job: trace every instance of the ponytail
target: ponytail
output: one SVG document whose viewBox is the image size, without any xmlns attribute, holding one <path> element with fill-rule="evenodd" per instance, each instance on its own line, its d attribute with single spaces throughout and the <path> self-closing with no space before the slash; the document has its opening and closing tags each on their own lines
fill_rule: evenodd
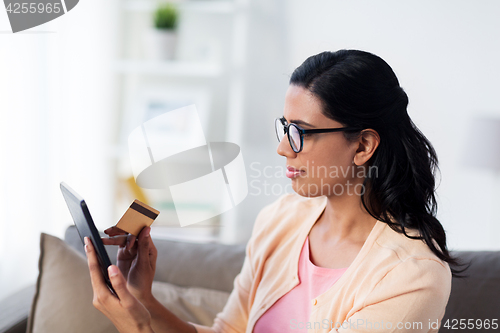
<svg viewBox="0 0 500 333">
<path fill-rule="evenodd" d="M 356 50 L 342 50 L 335 52 L 324 52 L 310 57 L 294 71 L 290 79 L 290 84 L 300 86 L 310 91 L 321 100 L 324 115 L 347 127 L 370 128 L 376 130 L 380 137 L 380 143 L 369 161 L 369 169 L 377 170 L 375 175 L 369 172 L 363 183 L 366 193 L 361 195 L 362 204 L 371 216 L 387 224 L 394 230 L 409 238 L 423 240 L 436 256 L 450 265 L 453 276 L 458 277 L 468 268 L 458 269 L 464 264 L 450 254 L 447 246 L 444 228 L 436 217 L 437 205 L 435 194 L 435 178 L 438 167 L 438 158 L 433 146 L 412 121 L 407 113 L 408 98 L 391 68 L 386 62 L 379 57 L 370 53 Z M 357 140 L 361 131 L 346 131 L 342 133 L 347 140 Z M 419 232 L 416 236 L 408 234 L 407 229 L 415 229 Z"/>
</svg>

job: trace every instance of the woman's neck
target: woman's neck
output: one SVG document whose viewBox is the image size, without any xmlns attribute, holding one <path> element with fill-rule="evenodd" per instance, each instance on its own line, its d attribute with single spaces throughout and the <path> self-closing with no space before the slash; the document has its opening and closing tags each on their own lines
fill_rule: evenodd
<svg viewBox="0 0 500 333">
<path fill-rule="evenodd" d="M 348 242 L 357 243 L 364 243 L 376 222 L 376 219 L 371 216 L 364 208 L 359 195 L 345 195 L 341 196 L 331 196 L 327 197 L 327 203 L 324 211 L 317 222 L 317 227 L 323 238 L 332 244 Z"/>
</svg>

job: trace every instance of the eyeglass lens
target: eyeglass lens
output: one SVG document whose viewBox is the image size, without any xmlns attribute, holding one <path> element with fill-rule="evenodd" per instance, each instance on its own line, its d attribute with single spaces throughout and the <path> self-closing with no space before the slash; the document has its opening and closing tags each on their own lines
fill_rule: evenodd
<svg viewBox="0 0 500 333">
<path fill-rule="evenodd" d="M 300 150 L 301 146 L 301 141 L 300 134 L 296 126 L 290 125 L 289 128 L 289 133 L 290 143 L 292 147 L 292 149 L 296 152 Z"/>
<path fill-rule="evenodd" d="M 281 142 L 282 139 L 285 134 L 285 128 L 280 119 L 276 119 L 275 122 L 275 128 L 277 137 L 279 142 Z"/>
<path fill-rule="evenodd" d="M 289 133 L 289 141 L 292 148 L 295 152 L 299 151 L 301 147 L 301 142 L 300 133 L 297 127 L 296 128 L 293 124 L 288 127 Z M 275 124 L 276 133 L 277 137 L 280 142 L 285 134 L 285 127 L 281 121 L 280 119 L 276 119 Z"/>
</svg>

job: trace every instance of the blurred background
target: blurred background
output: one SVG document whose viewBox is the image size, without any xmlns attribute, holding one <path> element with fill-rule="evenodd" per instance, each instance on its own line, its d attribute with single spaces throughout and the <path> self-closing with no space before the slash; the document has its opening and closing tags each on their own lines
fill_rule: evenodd
<svg viewBox="0 0 500 333">
<path fill-rule="evenodd" d="M 447 231 L 450 248 L 454 250 L 500 250 L 500 218 L 495 210 L 499 206 L 500 166 L 500 103 L 498 99 L 500 64 L 500 2 L 492 0 L 471 1 L 441 0 L 381 1 L 277 0 L 180 0 L 165 8 L 153 0 L 82 0 L 72 11 L 58 19 L 25 32 L 11 34 L 7 14 L 0 9 L 0 277 L 0 299 L 35 281 L 38 271 L 39 240 L 41 231 L 61 237 L 72 221 L 59 189 L 59 182 L 65 181 L 85 198 L 98 228 L 102 230 L 116 223 L 134 198 L 141 198 L 162 212 L 152 231 L 158 237 L 245 244 L 250 236 L 255 217 L 262 208 L 290 189 L 284 173 L 284 159 L 277 154 L 273 120 L 282 113 L 290 73 L 309 56 L 323 51 L 350 48 L 365 50 L 379 55 L 391 65 L 410 99 L 409 115 L 434 146 L 441 163 L 437 181 L 438 217 Z M 207 141 L 228 141 L 240 145 L 247 172 L 249 194 L 237 208 L 201 223 L 180 229 L 169 193 L 142 190 L 134 184 L 127 147 L 127 135 L 143 122 L 157 115 L 192 103 L 197 105 Z M 194 204 L 189 210 L 205 209 Z"/>
</svg>

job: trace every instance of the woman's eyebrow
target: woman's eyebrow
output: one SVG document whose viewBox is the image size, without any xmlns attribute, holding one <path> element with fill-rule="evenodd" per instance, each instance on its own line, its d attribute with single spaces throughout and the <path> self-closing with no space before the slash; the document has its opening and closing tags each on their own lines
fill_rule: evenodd
<svg viewBox="0 0 500 333">
<path fill-rule="evenodd" d="M 302 120 L 292 120 L 289 122 L 294 123 L 298 125 L 302 125 L 310 127 L 315 127 L 315 126 L 308 123 Z"/>
</svg>

